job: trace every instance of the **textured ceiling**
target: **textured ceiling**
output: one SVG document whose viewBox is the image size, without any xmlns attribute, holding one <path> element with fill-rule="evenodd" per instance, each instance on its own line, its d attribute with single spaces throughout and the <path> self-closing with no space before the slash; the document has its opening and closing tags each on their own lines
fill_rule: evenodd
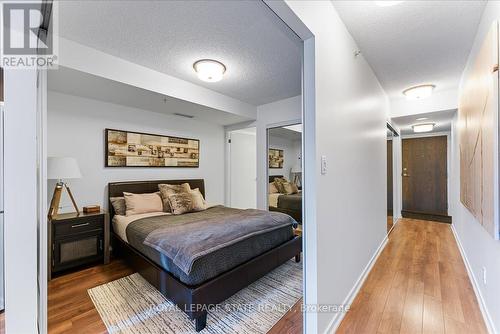
<svg viewBox="0 0 500 334">
<path fill-rule="evenodd" d="M 418 124 L 429 123 L 434 123 L 435 125 L 434 130 L 429 133 L 446 132 L 451 131 L 451 124 L 456 112 L 456 108 L 452 110 L 448 110 L 428 113 L 424 113 L 416 115 L 404 116 L 390 119 L 400 128 L 400 133 L 402 136 L 414 134 L 412 127 L 412 125 Z M 416 120 L 420 118 L 428 118 L 424 120 Z"/>
<path fill-rule="evenodd" d="M 409 86 L 425 83 L 437 84 L 436 90 L 452 89 L 458 87 L 460 77 L 465 65 L 486 1 L 427 1 L 407 0 L 397 5 L 386 7 L 377 6 L 373 1 L 333 1 L 335 7 L 387 93 L 392 98 L 402 97 L 402 91 Z"/>
<path fill-rule="evenodd" d="M 164 73 L 186 80 L 248 103 L 258 105 L 298 95 L 301 88 L 301 49 L 297 37 L 260 1 L 59 1 L 59 33 L 63 37 L 104 52 Z M 206 83 L 198 80 L 191 66 L 195 61 L 204 58 L 213 58 L 226 64 L 227 70 L 223 80 L 216 83 Z"/>
</svg>

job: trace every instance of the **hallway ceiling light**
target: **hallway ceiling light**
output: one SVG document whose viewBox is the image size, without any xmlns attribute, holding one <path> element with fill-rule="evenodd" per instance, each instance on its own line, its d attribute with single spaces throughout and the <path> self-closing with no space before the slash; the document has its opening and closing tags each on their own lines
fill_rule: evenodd
<svg viewBox="0 0 500 334">
<path fill-rule="evenodd" d="M 396 5 L 401 3 L 404 1 L 375 1 L 375 4 L 382 7 L 387 7 Z"/>
<path fill-rule="evenodd" d="M 420 118 L 415 119 L 418 121 L 428 120 L 428 117 L 422 117 Z"/>
<path fill-rule="evenodd" d="M 423 85 L 420 85 L 412 87 L 409 88 L 404 90 L 403 93 L 406 97 L 407 99 L 412 100 L 423 99 L 431 96 L 433 91 L 435 87 L 435 85 L 427 84 Z"/>
<path fill-rule="evenodd" d="M 198 76 L 200 80 L 208 82 L 217 82 L 221 80 L 226 70 L 226 68 L 224 64 L 218 61 L 210 59 L 202 59 L 197 61 L 193 65 L 193 67 Z"/>
<path fill-rule="evenodd" d="M 414 134 L 415 133 L 420 133 L 429 132 L 433 130 L 435 125 L 434 123 L 427 123 L 425 124 L 420 124 L 414 125 L 412 126 Z"/>
</svg>

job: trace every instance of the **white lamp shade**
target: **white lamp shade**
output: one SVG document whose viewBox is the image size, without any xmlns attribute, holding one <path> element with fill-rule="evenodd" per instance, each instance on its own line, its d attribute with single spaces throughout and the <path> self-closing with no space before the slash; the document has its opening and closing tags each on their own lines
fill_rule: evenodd
<svg viewBox="0 0 500 334">
<path fill-rule="evenodd" d="M 59 180 L 64 179 L 68 179 L 81 178 L 82 176 L 77 162 L 75 158 L 69 157 L 48 157 L 47 164 L 47 179 L 55 179 Z"/>
</svg>

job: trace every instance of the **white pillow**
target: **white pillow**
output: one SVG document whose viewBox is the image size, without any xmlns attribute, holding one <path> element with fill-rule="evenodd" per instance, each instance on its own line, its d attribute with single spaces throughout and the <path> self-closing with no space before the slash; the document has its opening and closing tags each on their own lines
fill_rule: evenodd
<svg viewBox="0 0 500 334">
<path fill-rule="evenodd" d="M 154 212 L 159 212 L 163 211 L 163 203 L 159 193 L 158 192 L 154 193 L 136 194 L 132 193 L 124 192 L 124 196 L 126 205 L 126 216 L 134 215 L 138 214 Z"/>
</svg>

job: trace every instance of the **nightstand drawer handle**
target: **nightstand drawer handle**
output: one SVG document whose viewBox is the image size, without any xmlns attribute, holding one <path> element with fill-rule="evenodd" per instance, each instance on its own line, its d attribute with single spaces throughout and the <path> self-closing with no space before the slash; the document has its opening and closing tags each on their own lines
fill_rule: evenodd
<svg viewBox="0 0 500 334">
<path fill-rule="evenodd" d="M 81 227 L 89 225 L 90 223 L 87 222 L 87 223 L 76 224 L 71 226 L 73 228 Z"/>
</svg>

